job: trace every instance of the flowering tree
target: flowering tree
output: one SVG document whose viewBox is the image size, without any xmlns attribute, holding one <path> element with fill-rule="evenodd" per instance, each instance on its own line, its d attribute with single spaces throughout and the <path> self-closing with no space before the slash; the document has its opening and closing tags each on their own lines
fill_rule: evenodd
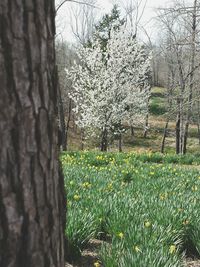
<svg viewBox="0 0 200 267">
<path fill-rule="evenodd" d="M 83 65 L 77 65 L 67 72 L 68 78 L 72 80 L 73 90 L 70 95 L 76 104 L 75 112 L 77 115 L 77 122 L 79 126 L 85 128 L 89 132 L 95 134 L 100 134 L 101 138 L 101 150 L 106 152 L 108 144 L 108 136 L 113 130 L 115 134 L 121 134 L 124 130 L 124 124 L 132 125 L 141 121 L 144 117 L 147 111 L 147 105 L 150 88 L 148 80 L 148 76 L 150 68 L 150 63 L 149 56 L 147 56 L 143 47 L 133 38 L 128 35 L 125 30 L 123 25 L 118 29 L 112 30 L 107 44 L 106 49 L 102 50 L 101 42 L 97 38 L 94 42 L 92 48 L 87 48 L 83 47 L 80 52 L 80 60 Z"/>
</svg>

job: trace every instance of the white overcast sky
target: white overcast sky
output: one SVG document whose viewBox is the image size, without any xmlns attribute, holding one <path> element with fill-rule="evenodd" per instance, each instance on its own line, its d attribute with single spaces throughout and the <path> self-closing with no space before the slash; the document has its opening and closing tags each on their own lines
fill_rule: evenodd
<svg viewBox="0 0 200 267">
<path fill-rule="evenodd" d="M 158 35 L 159 34 L 156 30 L 154 17 L 156 16 L 156 11 L 155 13 L 156 8 L 161 7 L 165 7 L 169 5 L 172 1 L 173 0 L 147 0 L 147 4 L 145 10 L 145 11 L 142 17 L 141 23 L 145 28 L 148 32 L 149 35 L 154 39 L 156 39 L 156 34 Z M 69 11 L 70 7 L 70 3 L 65 3 L 62 7 L 58 12 L 57 17 L 57 33 L 63 40 L 68 41 L 68 42 L 73 41 L 73 36 L 70 29 Z M 98 0 L 98 5 L 101 9 L 98 9 L 98 13 L 102 15 L 109 12 L 112 8 L 114 0 Z M 56 5 L 62 1 L 60 0 L 56 0 Z M 142 1 L 145 2 L 145 0 Z M 190 1 L 192 0 L 187 0 Z"/>
</svg>

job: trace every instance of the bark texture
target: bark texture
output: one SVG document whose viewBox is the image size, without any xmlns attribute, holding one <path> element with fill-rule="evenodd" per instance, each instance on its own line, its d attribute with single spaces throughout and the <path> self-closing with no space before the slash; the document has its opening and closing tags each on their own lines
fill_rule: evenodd
<svg viewBox="0 0 200 267">
<path fill-rule="evenodd" d="M 53 0 L 0 0 L 0 79 L 1 83 L 0 96 L 0 267 L 64 267 L 64 243 L 63 236 L 65 216 L 63 207 L 64 203 L 63 180 L 59 174 L 57 140 L 56 101 L 57 101 L 54 47 L 54 38 L 55 30 L 54 19 L 55 13 Z"/>
</svg>

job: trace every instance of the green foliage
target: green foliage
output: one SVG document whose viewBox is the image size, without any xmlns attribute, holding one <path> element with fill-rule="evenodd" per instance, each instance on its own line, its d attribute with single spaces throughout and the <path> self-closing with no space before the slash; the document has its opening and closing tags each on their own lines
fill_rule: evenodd
<svg viewBox="0 0 200 267">
<path fill-rule="evenodd" d="M 109 14 L 104 15 L 102 19 L 95 27 L 96 31 L 94 37 L 94 39 L 98 39 L 102 41 L 101 42 L 102 50 L 105 50 L 109 39 L 110 39 L 110 36 L 112 28 L 115 29 L 119 29 L 120 25 L 123 25 L 125 21 L 122 19 L 120 19 L 120 12 L 117 5 L 114 5 L 112 11 L 111 9 L 111 13 Z"/>
<path fill-rule="evenodd" d="M 200 210 L 199 206 L 200 172 L 192 167 L 188 170 L 169 164 L 168 162 L 183 164 L 191 163 L 196 164 L 200 162 L 200 158 L 192 155 L 182 156 L 167 156 L 157 153 L 138 154 L 134 153 L 118 153 L 74 152 L 62 154 L 61 160 L 65 177 L 65 182 L 68 193 L 68 223 L 66 229 L 66 234 L 69 240 L 73 244 L 75 257 L 77 257 L 77 251 L 81 250 L 90 238 L 94 237 L 106 240 L 100 252 L 101 261 L 105 267 L 149 266 L 156 267 L 177 267 L 183 266 L 183 256 L 185 252 L 192 254 L 200 255 Z"/>
</svg>

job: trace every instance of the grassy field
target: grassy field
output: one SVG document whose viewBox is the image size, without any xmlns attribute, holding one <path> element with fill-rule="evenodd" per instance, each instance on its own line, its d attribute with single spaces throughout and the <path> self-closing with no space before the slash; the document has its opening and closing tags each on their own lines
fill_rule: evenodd
<svg viewBox="0 0 200 267">
<path fill-rule="evenodd" d="M 167 155 L 165 156 L 158 153 L 111 153 L 83 152 L 62 153 L 61 160 L 65 177 L 65 183 L 68 196 L 67 206 L 68 210 L 68 221 L 66 232 L 72 251 L 72 260 L 80 255 L 81 250 L 86 246 L 88 241 L 93 238 L 104 240 L 103 244 L 98 252 L 99 258 L 93 265 L 97 267 L 178 267 L 183 266 L 183 259 L 187 256 L 200 256 L 200 210 L 199 206 L 200 194 L 200 172 L 197 166 L 200 162 L 200 156 L 189 155 L 180 157 Z"/>
</svg>

